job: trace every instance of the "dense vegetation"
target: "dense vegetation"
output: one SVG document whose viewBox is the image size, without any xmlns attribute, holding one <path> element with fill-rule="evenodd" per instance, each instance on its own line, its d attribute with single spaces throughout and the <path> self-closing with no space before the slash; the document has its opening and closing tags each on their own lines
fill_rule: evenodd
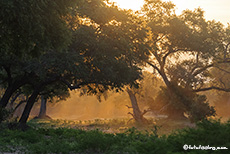
<svg viewBox="0 0 230 154">
<path fill-rule="evenodd" d="M 226 137 L 230 135 L 230 122 L 222 123 L 219 121 L 211 121 L 205 120 L 199 123 L 198 123 L 196 128 L 189 128 L 178 131 L 167 136 L 158 136 L 156 127 L 151 131 L 139 131 L 133 127 L 127 130 L 123 133 L 110 134 L 102 132 L 98 130 L 92 130 L 86 131 L 82 129 L 60 128 L 56 128 L 39 127 L 34 122 L 32 128 L 24 132 L 17 130 L 1 129 L 0 138 L 0 152 L 14 152 L 45 153 L 139 153 L 146 154 L 150 153 L 167 154 L 177 153 L 181 154 L 186 152 L 183 148 L 185 144 L 199 147 L 199 145 L 213 147 L 230 147 L 230 137 Z M 197 154 L 197 153 L 208 154 L 213 153 L 218 154 L 222 153 L 227 154 L 227 149 L 215 150 L 209 149 L 207 150 L 187 150 L 186 153 Z"/>
</svg>

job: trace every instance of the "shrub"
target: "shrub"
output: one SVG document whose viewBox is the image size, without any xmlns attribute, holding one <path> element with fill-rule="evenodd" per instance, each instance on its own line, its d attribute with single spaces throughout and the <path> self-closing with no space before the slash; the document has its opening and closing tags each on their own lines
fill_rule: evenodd
<svg viewBox="0 0 230 154">
<path fill-rule="evenodd" d="M 150 153 L 165 154 L 181 154 L 185 153 L 194 154 L 207 154 L 211 153 L 218 154 L 227 153 L 227 150 L 218 150 L 214 151 L 210 150 L 189 150 L 185 151 L 183 148 L 184 144 L 191 145 L 201 146 L 224 147 L 230 148 L 230 121 L 225 123 L 221 123 L 220 120 L 215 121 L 213 120 L 203 120 L 198 123 L 196 128 L 189 128 L 178 131 L 168 136 L 158 136 L 154 133 L 143 133 L 134 128 L 129 129 L 125 133 L 113 134 L 107 134 L 98 130 L 86 131 L 77 129 L 61 128 L 55 129 L 51 128 L 47 129 L 42 128 L 34 129 L 30 129 L 24 132 L 17 130 L 2 129 L 0 135 L 0 152 L 14 152 L 19 150 L 22 153 L 62 153 L 110 153 L 137 153 L 146 154 Z"/>
</svg>

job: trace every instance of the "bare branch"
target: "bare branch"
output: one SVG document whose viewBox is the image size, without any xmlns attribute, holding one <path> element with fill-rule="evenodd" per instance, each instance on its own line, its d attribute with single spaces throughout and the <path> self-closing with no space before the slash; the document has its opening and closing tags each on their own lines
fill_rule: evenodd
<svg viewBox="0 0 230 154">
<path fill-rule="evenodd" d="M 230 75 L 230 71 L 228 71 L 217 66 L 214 67 L 226 73 L 229 73 Z"/>
<path fill-rule="evenodd" d="M 148 64 L 156 70 L 157 70 L 159 74 L 161 73 L 160 69 L 156 66 L 153 64 L 149 62 L 146 63 Z"/>
<path fill-rule="evenodd" d="M 127 113 L 131 115 L 134 117 L 134 116 L 135 115 L 130 112 Z"/>
<path fill-rule="evenodd" d="M 144 110 L 141 115 L 142 116 L 151 111 L 151 109 L 146 109 L 148 110 Z"/>
<path fill-rule="evenodd" d="M 162 61 L 163 65 L 165 65 L 167 57 L 171 54 L 175 53 L 179 50 L 176 50 L 170 49 L 168 53 L 165 54 Z"/>
<path fill-rule="evenodd" d="M 222 78 L 219 79 L 219 80 L 221 84 L 222 84 L 225 89 L 226 87 L 226 86 Z"/>
<path fill-rule="evenodd" d="M 213 67 L 217 67 L 217 68 L 219 67 L 215 65 L 218 64 L 230 63 L 230 60 L 226 61 L 221 61 L 207 65 L 208 66 L 205 66 L 198 70 L 193 73 L 193 76 L 195 76 L 201 73 L 209 68 Z"/>
<path fill-rule="evenodd" d="M 214 66 L 214 64 L 210 64 L 210 65 L 205 66 L 198 70 L 193 73 L 192 75 L 195 76 L 201 73 L 209 68 Z"/>
<path fill-rule="evenodd" d="M 124 105 L 128 108 L 134 108 L 127 105 Z"/>
<path fill-rule="evenodd" d="M 132 118 L 128 120 L 127 123 L 128 123 L 132 120 L 134 120 L 134 118 Z"/>
<path fill-rule="evenodd" d="M 224 91 L 225 92 L 230 92 L 230 88 L 224 88 L 213 86 L 209 87 L 203 88 L 192 90 L 195 92 L 200 92 L 212 90 Z"/>
<path fill-rule="evenodd" d="M 163 64 L 165 64 L 165 62 L 168 56 L 174 53 L 181 51 L 187 52 L 188 51 L 192 51 L 190 49 L 184 48 L 186 49 L 181 48 L 177 49 L 171 49 L 173 48 L 169 49 L 169 52 L 164 55 L 163 60 Z"/>
</svg>

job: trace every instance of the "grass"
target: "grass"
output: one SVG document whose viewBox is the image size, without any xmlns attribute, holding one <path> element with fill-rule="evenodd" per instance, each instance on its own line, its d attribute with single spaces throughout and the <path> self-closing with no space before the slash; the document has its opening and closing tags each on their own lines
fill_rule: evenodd
<svg viewBox="0 0 230 154">
<path fill-rule="evenodd" d="M 186 153 L 193 154 L 202 153 L 207 154 L 211 153 L 220 154 L 225 154 L 229 152 L 226 150 L 189 150 L 185 151 L 183 148 L 184 144 L 192 145 L 198 145 L 220 147 L 225 147 L 230 148 L 230 122 L 222 123 L 217 120 L 205 121 L 198 123 L 196 128 L 187 128 L 176 131 L 168 135 L 158 135 L 156 126 L 146 130 L 140 127 L 139 129 L 133 127 L 122 130 L 118 133 L 106 133 L 100 129 L 110 127 L 116 128 L 116 126 L 127 121 L 125 120 L 101 120 L 100 119 L 93 121 L 73 121 L 53 120 L 49 121 L 41 120 L 33 120 L 28 123 L 32 128 L 24 132 L 17 130 L 11 130 L 4 128 L 0 128 L 0 152 L 29 153 L 97 153 L 116 153 L 134 153 L 147 154 L 151 153 L 155 154 L 181 154 Z M 172 127 L 176 127 L 174 124 Z"/>
<path fill-rule="evenodd" d="M 33 127 L 52 128 L 70 128 L 86 130 L 93 130 L 97 129 L 103 132 L 110 133 L 123 133 L 129 129 L 133 127 L 135 127 L 138 131 L 145 132 L 146 130 L 151 132 L 154 129 L 158 129 L 157 133 L 159 134 L 157 135 L 166 135 L 170 134 L 176 130 L 178 129 L 182 129 L 188 127 L 188 126 L 193 127 L 194 125 L 189 122 L 184 120 L 180 121 L 174 121 L 166 119 L 157 119 L 159 120 L 153 119 L 148 119 L 150 123 L 151 124 L 143 126 L 135 123 L 135 121 L 131 121 L 130 122 L 128 118 L 120 118 L 116 119 L 103 119 L 85 120 L 81 120 L 73 121 L 57 119 L 58 120 L 53 120 L 47 119 L 49 120 L 34 119 L 30 120 L 28 124 Z"/>
</svg>

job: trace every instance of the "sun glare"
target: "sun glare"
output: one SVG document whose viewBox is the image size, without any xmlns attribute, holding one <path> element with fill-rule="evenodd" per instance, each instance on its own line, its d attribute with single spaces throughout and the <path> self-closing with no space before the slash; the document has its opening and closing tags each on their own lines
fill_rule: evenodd
<svg viewBox="0 0 230 154">
<path fill-rule="evenodd" d="M 117 3 L 117 5 L 123 9 L 130 9 L 136 11 L 136 10 L 140 10 L 143 4 L 144 4 L 144 0 L 111 0 L 116 3 Z"/>
<path fill-rule="evenodd" d="M 229 19 L 230 11 L 229 13 L 230 7 L 230 1 L 228 0 L 210 0 L 212 1 L 204 0 L 162 0 L 165 1 L 169 1 L 173 2 L 176 6 L 176 14 L 181 14 L 182 11 L 186 9 L 188 9 L 192 10 L 195 8 L 201 7 L 205 12 L 205 16 L 208 20 L 212 20 L 214 19 L 221 22 L 226 25 L 229 23 Z M 127 9 L 131 9 L 135 11 L 140 10 L 144 3 L 144 0 L 110 0 L 113 2 L 117 3 L 117 4 L 120 8 Z"/>
</svg>

